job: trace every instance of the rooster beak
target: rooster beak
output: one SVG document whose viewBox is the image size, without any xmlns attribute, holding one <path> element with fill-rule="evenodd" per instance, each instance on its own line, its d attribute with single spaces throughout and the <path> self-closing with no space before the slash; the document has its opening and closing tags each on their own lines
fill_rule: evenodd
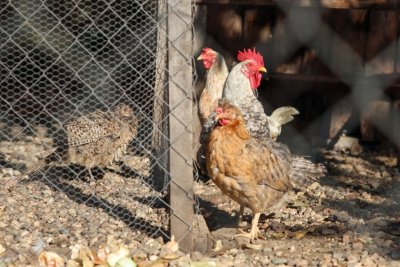
<svg viewBox="0 0 400 267">
<path fill-rule="evenodd" d="M 257 70 L 260 72 L 265 72 L 266 74 L 267 71 L 265 67 L 264 66 L 260 68 Z"/>
<path fill-rule="evenodd" d="M 197 59 L 198 60 L 203 60 L 203 58 L 201 54 Z"/>
</svg>

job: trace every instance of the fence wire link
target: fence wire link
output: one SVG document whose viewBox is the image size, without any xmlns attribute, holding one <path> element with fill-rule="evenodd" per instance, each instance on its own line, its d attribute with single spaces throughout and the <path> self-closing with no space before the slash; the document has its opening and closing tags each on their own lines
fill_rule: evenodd
<svg viewBox="0 0 400 267">
<path fill-rule="evenodd" d="M 94 182 L 88 176 L 88 170 L 75 165 L 62 163 L 43 168 L 33 175 L 23 177 L 21 186 L 27 187 L 23 191 L 34 199 L 24 199 L 28 204 L 36 199 L 58 201 L 60 211 L 70 211 L 69 219 L 55 222 L 54 226 L 50 224 L 47 232 L 34 231 L 29 235 L 56 238 L 58 229 L 70 229 L 76 223 L 83 221 L 98 221 L 96 243 L 100 243 L 115 231 L 122 233 L 127 228 L 124 239 L 138 239 L 138 234 L 169 239 L 169 212 L 174 209 L 166 198 L 171 180 L 169 173 L 169 152 L 178 140 L 169 140 L 169 111 L 176 109 L 168 104 L 168 82 L 174 73 L 168 73 L 168 44 L 174 46 L 175 40 L 169 40 L 167 34 L 167 20 L 176 7 L 168 5 L 166 0 L 153 1 L 75 0 L 64 1 L 30 0 L 10 0 L 0 2 L 0 156 L 2 168 L 13 169 L 16 176 L 35 166 L 41 160 L 53 152 L 65 131 L 65 127 L 68 122 L 84 117 L 96 111 L 113 112 L 114 108 L 122 104 L 128 105 L 139 120 L 136 137 L 129 143 L 127 155 L 123 156 L 120 163 L 92 169 Z M 89 239 L 94 237 L 89 225 L 83 227 L 82 234 L 77 239 Z M 181 88 L 190 99 L 193 88 Z M 185 131 L 191 132 L 189 120 L 183 123 Z M 189 22 L 182 31 L 191 31 L 193 25 Z M 40 221 L 40 216 L 47 218 L 51 215 L 37 215 L 33 216 Z M 191 66 L 193 58 L 187 57 L 187 65 Z M 96 131 L 86 124 L 94 136 Z M 45 192 L 53 197 L 44 197 Z M 191 164 L 191 157 L 185 161 Z M 86 207 L 79 211 L 81 204 Z"/>
<path fill-rule="evenodd" d="M 186 165 L 192 165 L 192 158 L 183 153 L 177 145 L 181 136 L 170 140 L 169 123 L 171 117 L 182 125 L 182 135 L 192 131 L 192 118 L 184 121 L 173 114 L 180 104 L 192 98 L 192 88 L 183 88 L 178 84 L 174 84 L 184 95 L 174 106 L 169 106 L 168 84 L 180 71 L 168 72 L 168 47 L 176 49 L 175 42 L 187 31 L 192 31 L 192 24 L 175 11 L 184 0 L 176 1 L 176 5 L 169 6 L 166 0 L 153 1 L 83 0 L 54 1 L 42 0 L 9 0 L 0 2 L 0 162 L 2 170 L 0 177 L 4 178 L 10 169 L 15 177 L 33 166 L 53 152 L 69 121 L 83 117 L 97 110 L 110 111 L 120 104 L 125 104 L 132 108 L 139 121 L 136 137 L 129 143 L 127 155 L 123 157 L 122 164 L 92 169 L 96 181 L 89 179 L 87 170 L 73 164 L 60 164 L 41 169 L 35 176 L 25 177 L 16 192 L 20 200 L 37 212 L 31 215 L 34 221 L 46 222 L 46 230 L 40 228 L 27 234 L 31 238 L 55 238 L 79 225 L 82 230 L 68 242 L 87 242 L 91 245 L 100 244 L 117 231 L 119 238 L 138 240 L 140 233 L 148 236 L 170 238 L 169 225 L 170 212 L 175 210 L 165 198 L 172 183 L 181 189 L 186 187 L 170 178 L 169 151 L 173 152 L 184 160 Z M 374 64 L 373 60 L 367 63 L 321 19 L 321 9 L 313 8 L 308 11 L 286 1 L 275 2 L 285 14 L 284 28 L 289 31 L 286 53 L 277 55 L 279 65 L 303 46 L 316 50 L 318 58 L 351 89 L 351 93 L 308 126 L 313 128 L 336 107 L 351 99 L 359 110 L 364 110 L 371 100 L 378 99 L 389 100 L 383 90 L 400 78 L 398 71 L 390 77 L 372 76 L 365 80 L 364 70 Z M 168 37 L 167 22 L 171 14 L 177 17 L 186 27 L 182 33 L 172 39 Z M 374 121 L 377 128 L 400 148 L 400 141 L 392 125 L 379 121 Z M 333 37 L 341 44 L 340 59 L 326 52 L 331 40 L 327 36 Z M 264 54 L 268 54 L 263 39 L 253 44 Z M 192 57 L 180 54 L 186 61 L 181 70 L 194 65 Z M 399 40 L 394 40 L 382 54 L 386 54 L 390 49 L 397 51 Z M 342 68 L 347 59 L 351 59 L 353 72 L 349 76 L 348 68 Z M 59 212 L 68 214 L 68 219 L 55 219 Z M 298 134 L 295 139 L 309 144 L 305 136 Z M 3 218 L 7 224 L 11 224 L 14 218 Z M 195 199 L 195 208 L 199 212 L 199 201 Z M 194 70 L 193 84 L 198 78 Z M 185 221 L 189 229 L 193 222 Z M 89 222 L 97 222 L 92 227 Z"/>
</svg>

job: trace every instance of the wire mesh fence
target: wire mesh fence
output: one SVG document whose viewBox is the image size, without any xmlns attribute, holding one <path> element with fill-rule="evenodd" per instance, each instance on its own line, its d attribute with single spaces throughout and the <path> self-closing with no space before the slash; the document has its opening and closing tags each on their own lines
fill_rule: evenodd
<svg viewBox="0 0 400 267">
<path fill-rule="evenodd" d="M 191 40 L 191 15 L 180 19 L 190 8 L 178 1 L 85 1 L 10 0 L 1 2 L 0 7 L 0 109 L 0 152 L 3 178 L 18 177 L 19 181 L 13 192 L 22 202 L 20 210 L 9 210 L 15 205 L 2 194 L 2 209 L 7 209 L 6 215 L 2 217 L 2 223 L 14 226 L 4 232 L 8 244 L 19 251 L 37 239 L 46 240 L 68 235 L 67 245 L 80 241 L 94 245 L 105 241 L 110 235 L 127 240 L 141 240 L 141 235 L 169 239 L 171 235 L 169 227 L 170 213 L 174 211 L 168 198 L 171 183 L 179 185 L 170 171 L 169 164 L 170 149 L 174 149 L 185 134 L 190 136 L 190 120 L 173 122 L 174 128 L 183 125 L 183 132 L 170 139 L 169 124 L 174 111 L 184 102 L 191 99 L 191 78 L 188 87 L 181 88 L 179 81 L 173 81 L 175 76 L 181 75 L 178 68 L 169 67 L 167 59 L 168 53 L 178 60 L 180 67 L 191 70 L 191 50 L 179 50 L 180 36 L 187 36 Z M 32 214 L 23 224 L 30 230 L 27 235 L 12 244 L 12 235 L 22 233 L 21 225 L 15 217 L 19 212 Z M 168 35 L 167 26 L 174 19 L 181 22 L 175 24 L 176 36 Z M 171 80 L 180 93 L 174 97 L 168 96 Z M 184 166 L 191 166 L 191 156 L 184 159 Z M 188 228 L 191 222 L 177 216 Z M 177 158 L 188 157 L 177 149 Z M 177 47 L 176 55 L 171 54 L 172 47 Z"/>
<path fill-rule="evenodd" d="M 154 1 L 82 0 L 56 1 L 38 0 L 9 0 L 0 3 L 0 149 L 1 176 L 5 185 L 0 204 L 1 224 L 11 226 L 2 228 L 5 244 L 19 251 L 27 250 L 38 239 L 65 248 L 77 242 L 95 246 L 110 239 L 143 241 L 144 236 L 169 239 L 174 231 L 180 234 L 179 238 L 191 240 L 193 205 L 211 209 L 206 200 L 194 201 L 192 191 L 193 182 L 192 163 L 192 85 L 197 77 L 192 68 L 194 55 L 199 55 L 199 43 L 213 46 L 226 56 L 232 54 L 216 36 L 203 42 L 199 33 L 193 41 L 192 30 L 192 2 L 165 0 Z M 392 102 L 396 94 L 389 96 L 383 92 L 400 78 L 398 70 L 398 34 L 377 54 L 366 59 L 365 52 L 356 51 L 323 19 L 325 10 L 317 5 L 305 7 L 296 2 L 276 1 L 277 8 L 271 17 L 281 22 L 266 23 L 266 27 L 253 29 L 241 23 L 254 21 L 251 16 L 240 18 L 240 24 L 230 20 L 241 16 L 228 12 L 220 21 L 227 21 L 231 31 L 226 31 L 229 45 L 236 46 L 235 41 L 247 38 L 252 40 L 245 45 L 256 46 L 264 56 L 267 67 L 278 70 L 299 51 L 307 47 L 331 74 L 351 90 L 343 99 L 315 114 L 307 129 L 319 128 L 339 110 L 354 105 L 351 109 L 364 112 L 373 100 Z M 375 126 L 400 148 L 400 142 L 397 132 L 399 112 L 395 109 L 389 120 L 372 119 Z M 287 125 L 283 130 L 295 132 L 291 137 L 295 142 L 313 145 L 309 137 Z M 197 18 L 201 27 L 216 20 L 209 14 L 198 12 Z M 6 185 L 13 181 L 15 177 L 22 177 L 10 190 Z M 332 135 L 339 135 L 345 127 L 342 122 Z M 262 99 L 266 107 L 275 106 L 269 99 Z M 381 58 L 389 59 L 390 64 L 378 64 Z M 307 62 L 307 56 L 300 56 L 301 65 Z M 333 43 L 341 49 L 332 53 Z M 304 67 L 299 73 L 313 72 Z M 246 29 L 252 33 L 236 35 Z M 287 74 L 296 71 L 288 67 Z M 209 1 L 197 1 L 201 4 Z"/>
</svg>

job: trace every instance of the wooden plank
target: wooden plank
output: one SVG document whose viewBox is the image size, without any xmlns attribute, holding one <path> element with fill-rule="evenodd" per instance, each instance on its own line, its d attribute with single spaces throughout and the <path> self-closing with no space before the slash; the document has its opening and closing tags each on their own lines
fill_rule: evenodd
<svg viewBox="0 0 400 267">
<path fill-rule="evenodd" d="M 206 70 L 203 65 L 203 61 L 196 60 L 195 65 L 196 73 L 197 77 L 194 90 L 195 90 L 193 114 L 194 121 L 193 122 L 193 158 L 197 158 L 197 152 L 200 147 L 199 139 L 201 130 L 201 125 L 198 112 L 198 105 L 201 94 L 205 85 L 205 76 Z M 208 7 L 204 5 L 200 6 L 196 6 L 193 24 L 194 24 L 194 33 L 195 37 L 193 47 L 195 59 L 202 53 L 202 49 L 206 47 L 211 47 L 217 51 L 222 51 L 214 44 L 206 44 L 207 32 L 206 33 L 207 17 L 207 11 Z"/>
<path fill-rule="evenodd" d="M 270 63 L 274 73 L 290 73 L 295 74 L 299 73 L 301 66 L 302 55 L 300 50 L 298 49 L 302 46 L 294 35 L 290 24 L 287 23 L 287 18 L 284 12 L 283 12 L 278 9 L 275 14 L 275 20 L 273 28 L 272 39 L 272 51 L 261 51 L 266 55 L 272 59 Z"/>
<path fill-rule="evenodd" d="M 329 138 L 333 139 L 337 139 L 344 129 L 344 128 L 346 124 L 349 120 L 351 118 L 353 109 L 352 106 L 352 100 L 350 97 L 346 97 L 346 98 L 340 101 L 335 105 L 331 108 L 331 116 L 330 125 Z"/>
<path fill-rule="evenodd" d="M 377 123 L 383 125 L 387 125 L 389 116 L 390 108 L 390 104 L 388 101 L 378 100 L 374 100 L 369 103 L 361 113 L 361 135 L 363 141 L 378 141 L 377 138 L 378 137 L 375 124 Z"/>
<path fill-rule="evenodd" d="M 193 206 L 193 194 L 192 190 L 193 184 L 192 139 L 192 51 L 192 7 L 190 1 L 168 0 L 168 34 L 169 46 L 168 55 L 169 93 L 169 102 L 170 114 L 169 118 L 170 130 L 170 173 L 171 177 L 170 190 L 170 203 L 171 207 L 170 226 L 171 235 L 174 235 L 179 244 L 181 249 L 189 252 L 193 249 L 192 226 L 194 213 Z"/>
<path fill-rule="evenodd" d="M 231 66 L 232 62 L 236 60 L 237 51 L 241 50 L 244 46 L 243 41 L 243 7 L 233 6 L 223 6 L 210 5 L 207 8 L 206 45 L 211 47 L 221 53 L 224 57 L 228 66 Z M 226 51 L 229 53 L 224 53 Z"/>
<path fill-rule="evenodd" d="M 363 67 L 363 57 L 365 44 L 366 34 L 365 21 L 367 17 L 365 10 L 331 10 L 327 12 L 324 12 L 323 17 L 334 33 L 331 46 L 330 65 L 335 73 L 341 74 L 339 76 L 348 75 L 353 75 L 361 72 Z M 327 43 L 322 40 L 321 42 Z"/>
<path fill-rule="evenodd" d="M 245 8 L 244 12 L 243 27 L 243 40 L 244 47 L 254 47 L 257 43 L 257 47 L 261 47 L 265 48 L 264 61 L 268 62 L 268 56 L 270 56 L 271 47 L 273 36 L 272 32 L 275 22 L 277 14 L 282 12 L 278 8 L 274 7 L 269 7 L 259 8 L 252 6 Z"/>
<path fill-rule="evenodd" d="M 392 9 L 397 7 L 396 1 L 390 0 L 360 0 L 356 1 L 352 0 L 321 0 L 317 1 L 307 0 L 195 0 L 196 4 L 207 4 L 230 5 L 251 5 L 268 6 L 275 5 L 279 2 L 279 5 L 295 5 L 303 7 L 319 7 L 341 9 Z"/>
<path fill-rule="evenodd" d="M 367 75 L 384 73 L 388 74 L 394 72 L 395 64 L 395 58 L 397 41 L 398 23 L 398 14 L 394 11 L 371 11 L 369 17 L 369 24 L 365 55 L 366 66 L 365 71 Z"/>
<path fill-rule="evenodd" d="M 164 150 L 168 149 L 168 141 L 165 137 L 168 133 L 168 121 L 164 119 L 168 111 L 168 107 L 166 103 L 167 95 L 166 85 L 168 80 L 166 76 L 167 64 L 167 55 L 168 51 L 167 46 L 167 21 L 161 19 L 167 15 L 167 9 L 166 0 L 159 0 L 158 4 L 157 21 L 160 21 L 158 25 L 157 38 L 156 62 L 154 96 L 153 119 L 154 125 L 152 137 L 152 144 L 153 152 L 156 156 L 158 161 L 156 163 L 154 169 L 154 184 L 156 189 L 161 189 L 165 186 L 164 182 L 168 181 L 168 174 L 166 171 L 168 163 L 168 154 L 166 154 Z"/>
<path fill-rule="evenodd" d="M 400 169 L 400 137 L 399 133 L 400 125 L 400 99 L 396 99 L 393 104 L 394 108 L 393 121 L 392 136 L 393 136 L 397 139 L 392 141 L 394 142 L 397 152 L 397 167 L 399 171 Z M 399 96 L 400 98 L 400 93 Z"/>
</svg>

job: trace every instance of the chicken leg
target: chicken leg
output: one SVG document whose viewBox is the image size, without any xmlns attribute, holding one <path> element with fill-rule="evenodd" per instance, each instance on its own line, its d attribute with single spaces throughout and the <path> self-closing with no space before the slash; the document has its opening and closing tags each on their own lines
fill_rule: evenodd
<svg viewBox="0 0 400 267">
<path fill-rule="evenodd" d="M 242 219 L 244 210 L 244 206 L 242 205 L 240 205 L 240 207 L 237 217 L 237 226 L 239 229 L 242 221 Z"/>
<path fill-rule="evenodd" d="M 257 213 L 255 213 L 253 218 L 252 223 L 251 229 L 249 235 L 250 240 L 252 241 L 256 239 L 261 236 L 261 233 L 258 227 L 258 224 L 260 216 L 261 213 L 259 212 Z"/>
<path fill-rule="evenodd" d="M 241 233 L 234 236 L 237 237 L 245 237 L 250 239 L 250 241 L 253 241 L 258 238 L 261 237 L 261 233 L 258 227 L 258 223 L 260 216 L 261 213 L 257 212 L 259 213 L 255 213 L 253 218 L 252 223 L 251 229 L 249 233 Z"/>
<path fill-rule="evenodd" d="M 88 172 L 90 181 L 95 182 L 96 181 L 92 173 L 91 168 L 88 168 Z"/>
</svg>

